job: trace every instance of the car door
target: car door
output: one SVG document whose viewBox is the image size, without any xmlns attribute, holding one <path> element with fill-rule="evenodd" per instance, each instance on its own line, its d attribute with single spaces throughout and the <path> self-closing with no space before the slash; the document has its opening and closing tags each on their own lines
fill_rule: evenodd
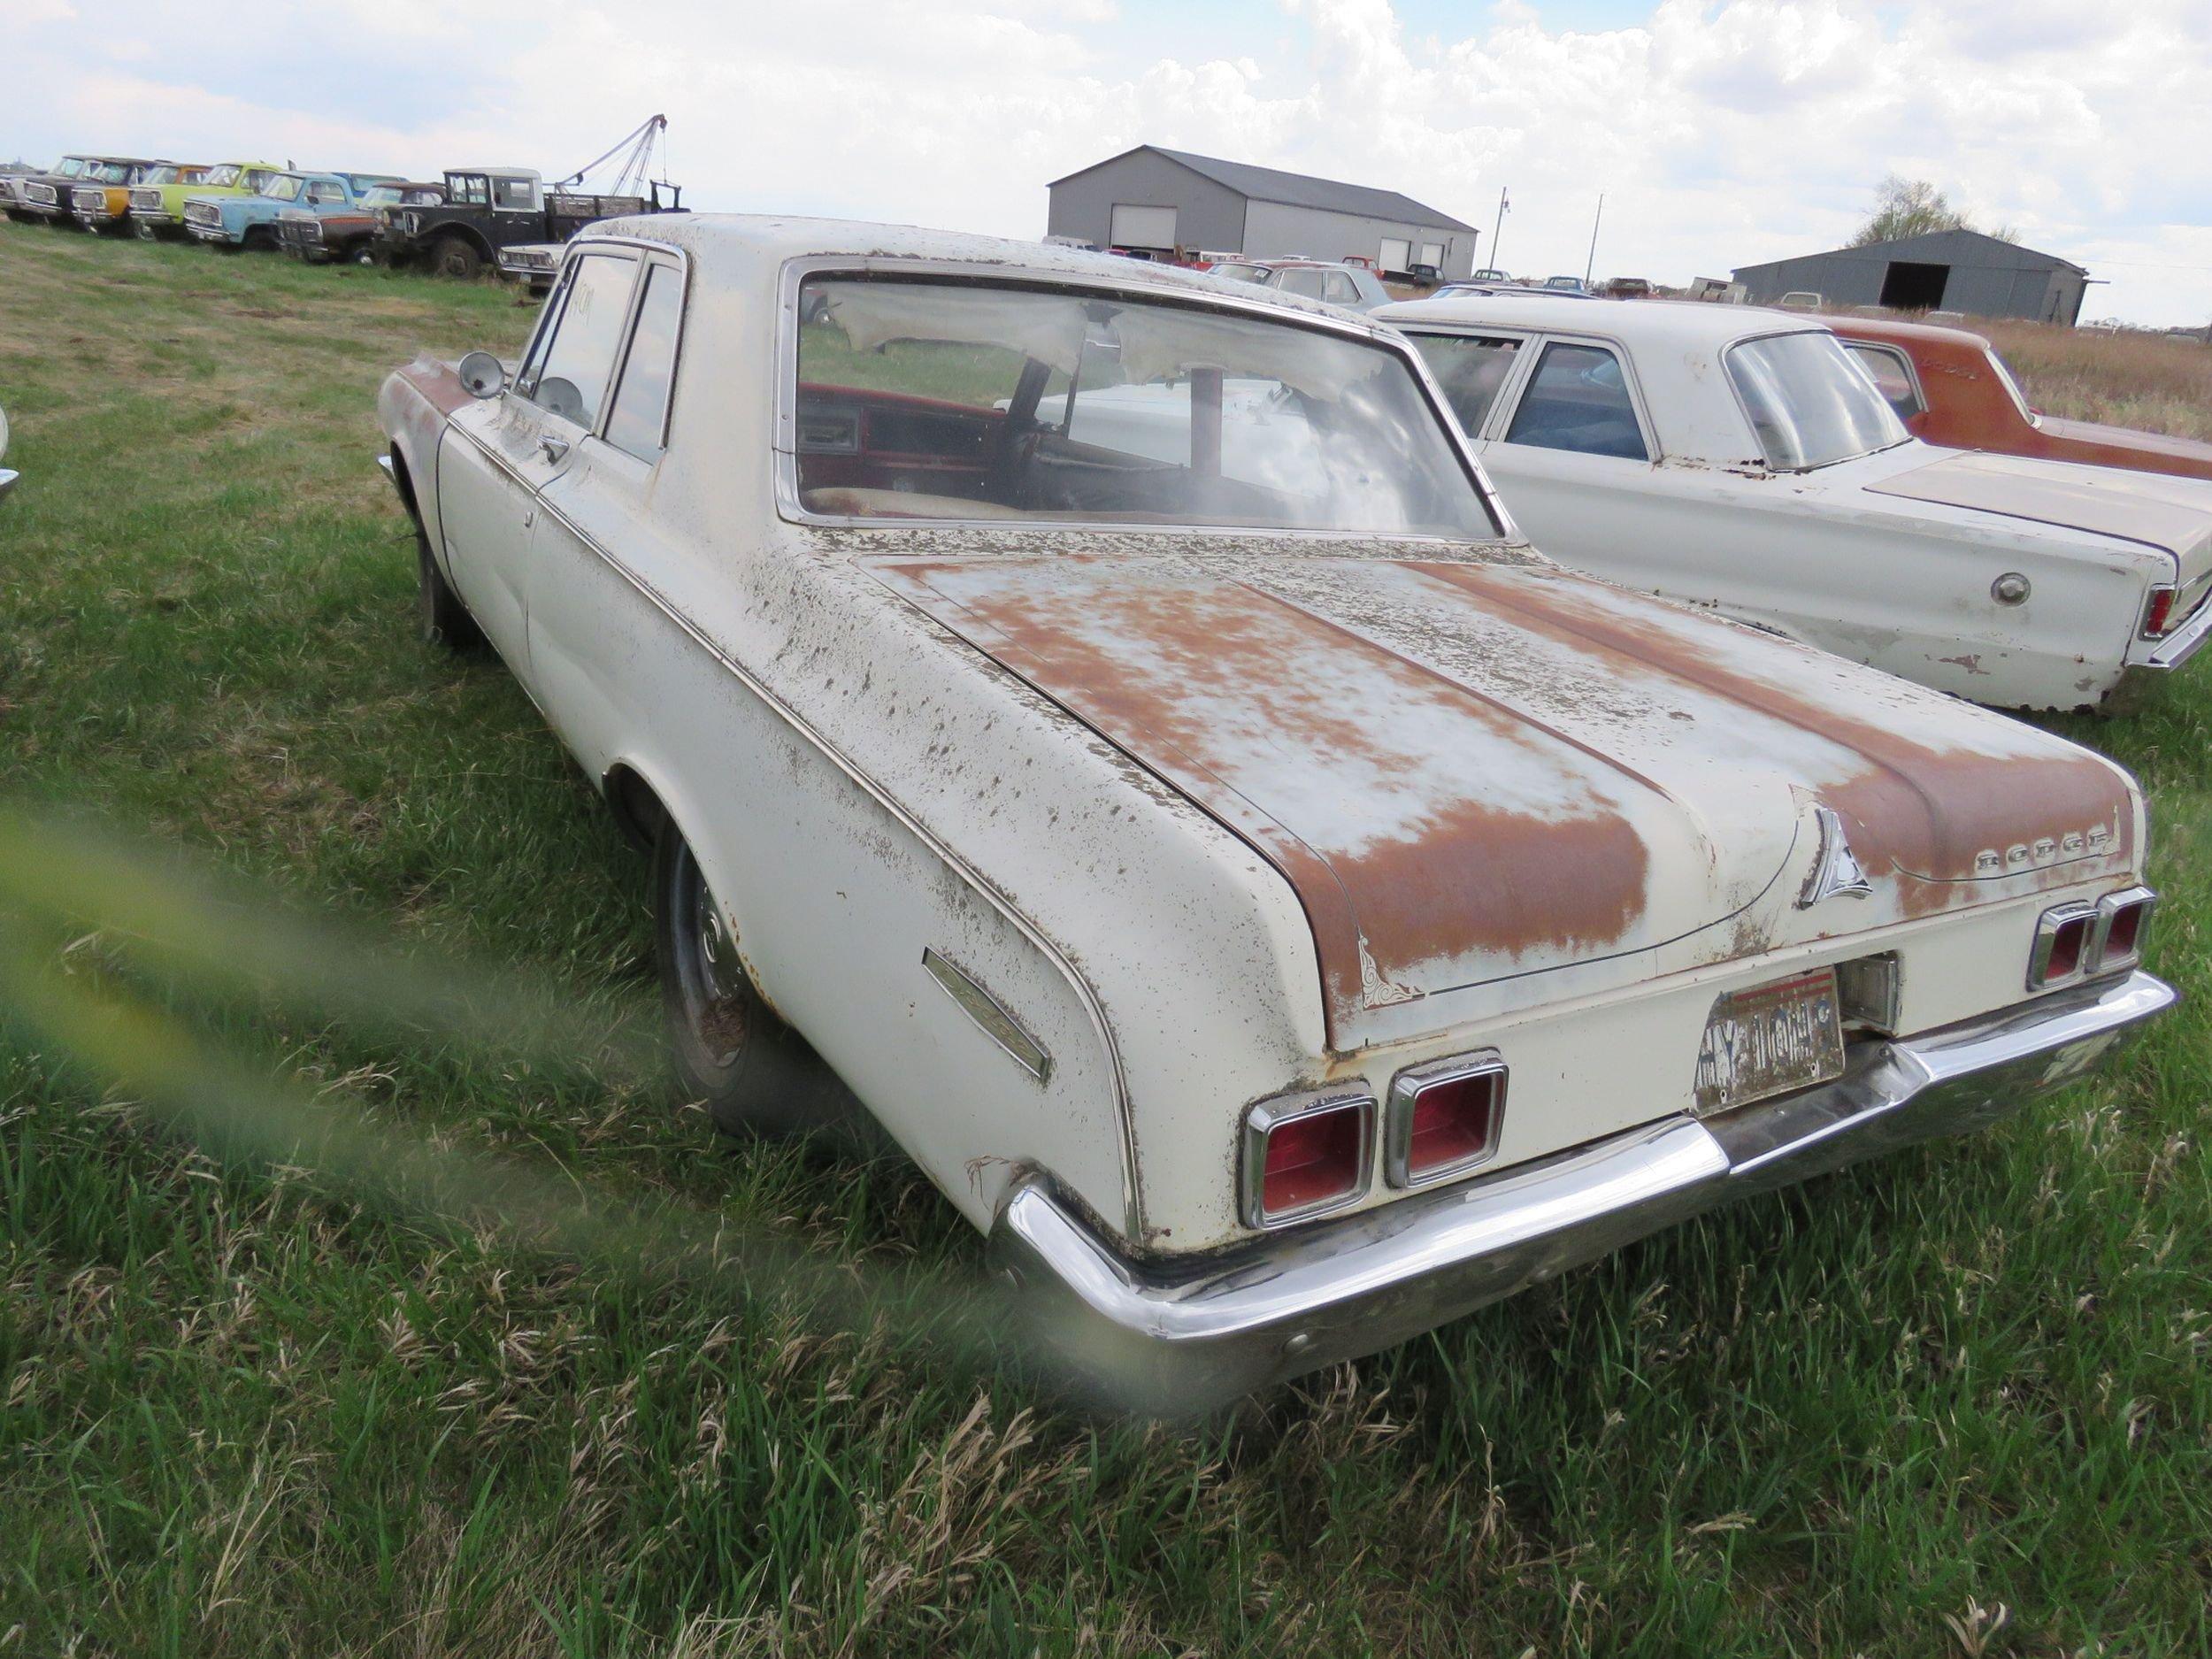
<svg viewBox="0 0 2212 1659">
<path fill-rule="evenodd" d="M 457 412 L 441 465 L 440 499 L 451 582 L 511 669 L 531 685 L 527 616 L 530 535 L 538 518 L 540 492 L 578 460 L 578 447 L 595 428 L 612 377 L 640 262 L 634 251 L 609 245 L 571 257 L 518 372 L 505 392 Z"/>
<path fill-rule="evenodd" d="M 595 776 L 616 757 L 625 734 L 650 727 L 656 681 L 645 670 L 657 619 L 635 584 L 658 585 L 667 561 L 681 550 L 653 512 L 653 489 L 667 441 L 687 279 L 685 262 L 675 250 L 642 251 L 641 273 L 614 374 L 593 432 L 581 440 L 571 465 L 546 484 L 532 534 L 528 598 L 530 649 L 541 706 L 572 752 Z"/>
</svg>

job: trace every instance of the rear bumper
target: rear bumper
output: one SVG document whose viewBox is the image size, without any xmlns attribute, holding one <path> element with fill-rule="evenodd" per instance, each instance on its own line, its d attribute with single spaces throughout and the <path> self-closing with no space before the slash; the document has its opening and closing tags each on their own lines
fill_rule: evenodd
<svg viewBox="0 0 2212 1659">
<path fill-rule="evenodd" d="M 1679 1115 L 1538 1162 L 1279 1236 L 1190 1266 L 1125 1258 L 1033 1174 L 1014 1186 L 988 1240 L 992 1263 L 1020 1286 L 1027 1312 L 1089 1385 L 1114 1400 L 1176 1411 L 1201 1409 L 1295 1374 L 1389 1347 L 1733 1197 L 1794 1182 L 1917 1141 L 1978 1129 L 2083 1073 L 2131 1031 L 2177 1000 L 2165 983 L 2139 972 L 1909 1039 L 1853 1044 L 1846 1074 L 1833 1083 L 1703 1121 Z"/>
</svg>

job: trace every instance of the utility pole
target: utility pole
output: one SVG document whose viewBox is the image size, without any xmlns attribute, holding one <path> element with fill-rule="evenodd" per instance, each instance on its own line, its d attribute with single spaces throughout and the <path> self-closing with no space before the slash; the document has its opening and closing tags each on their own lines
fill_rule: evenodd
<svg viewBox="0 0 2212 1659">
<path fill-rule="evenodd" d="M 1588 259 L 1586 264 L 1585 288 L 1587 288 L 1592 280 L 1594 265 L 1594 251 L 1597 244 L 1605 196 L 1601 191 L 1598 199 L 1596 212 L 1594 221 Z"/>
<path fill-rule="evenodd" d="M 1503 218 L 1509 206 L 1507 188 L 1502 187 L 1500 203 L 1494 230 L 1490 264 L 1491 268 L 1502 270 L 1498 251 Z"/>
</svg>

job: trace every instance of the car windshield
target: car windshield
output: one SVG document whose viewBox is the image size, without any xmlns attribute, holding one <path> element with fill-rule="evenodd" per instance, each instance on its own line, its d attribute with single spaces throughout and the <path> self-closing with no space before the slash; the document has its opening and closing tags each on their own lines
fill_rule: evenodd
<svg viewBox="0 0 2212 1659">
<path fill-rule="evenodd" d="M 70 157 L 64 159 L 56 170 L 56 176 L 63 178 L 77 178 L 84 175 L 87 168 L 87 162 L 82 157 Z"/>
<path fill-rule="evenodd" d="M 801 293 L 795 433 L 799 502 L 808 511 L 830 517 L 1104 522 L 1493 539 L 1500 531 L 1405 357 L 1381 344 L 1258 318 L 1098 293 L 856 279 L 809 279 Z"/>
<path fill-rule="evenodd" d="M 126 163 L 104 162 L 88 169 L 84 176 L 107 184 L 123 184 L 129 180 L 131 169 Z"/>
<path fill-rule="evenodd" d="M 164 164 L 146 170 L 139 182 L 147 185 L 162 185 L 176 183 L 180 180 L 181 170 L 174 165 Z"/>
<path fill-rule="evenodd" d="M 261 192 L 265 196 L 274 200 L 289 201 L 299 199 L 306 181 L 297 175 L 285 174 L 270 175 Z"/>
<path fill-rule="evenodd" d="M 237 184 L 243 170 L 234 164 L 224 164 L 211 169 L 204 182 L 211 187 L 228 188 Z"/>
<path fill-rule="evenodd" d="M 1770 466 L 1778 471 L 1801 471 L 1835 464 L 1906 442 L 1910 435 L 1870 378 L 1854 365 L 1834 335 L 1824 332 L 1802 332 L 1743 342 L 1729 349 L 1726 357 L 1729 373 Z"/>
<path fill-rule="evenodd" d="M 1269 273 L 1267 267 L 1256 264 L 1237 262 L 1216 263 L 1209 268 L 1209 274 L 1231 280 L 1250 282 L 1263 281 Z"/>
</svg>

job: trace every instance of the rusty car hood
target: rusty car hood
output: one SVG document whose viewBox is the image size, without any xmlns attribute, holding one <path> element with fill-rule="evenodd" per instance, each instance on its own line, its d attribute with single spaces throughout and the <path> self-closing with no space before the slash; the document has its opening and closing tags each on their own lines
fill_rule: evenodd
<svg viewBox="0 0 2212 1659">
<path fill-rule="evenodd" d="M 1470 560 L 1445 546 L 1432 557 L 1187 551 L 1155 555 L 863 556 L 857 562 L 925 613 L 1057 703 L 1244 838 L 1289 879 L 1314 934 L 1333 1046 L 1340 1049 L 1467 1017 L 1471 992 L 1541 974 L 1562 996 L 2128 868 L 2139 838 L 2138 802 L 2124 772 L 2058 739 L 1900 681 L 1549 565 Z M 1870 896 L 1798 906 L 1819 848 L 1818 806 L 1833 809 L 1875 887 Z"/>
<path fill-rule="evenodd" d="M 2212 571 L 2212 484 L 2193 479 L 1993 453 L 1963 451 L 1899 472 L 1868 487 L 1872 493 L 1963 508 L 2124 540 L 2166 552 L 2174 559 L 2183 586 L 2193 586 Z"/>
</svg>

